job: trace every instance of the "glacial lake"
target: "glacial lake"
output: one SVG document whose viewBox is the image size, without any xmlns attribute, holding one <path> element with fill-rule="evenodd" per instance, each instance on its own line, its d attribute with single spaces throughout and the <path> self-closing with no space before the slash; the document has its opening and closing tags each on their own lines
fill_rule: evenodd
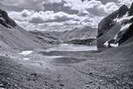
<svg viewBox="0 0 133 89">
<path fill-rule="evenodd" d="M 90 46 L 82 45 L 68 44 L 60 44 L 60 45 L 46 49 L 45 51 L 47 52 L 58 51 L 97 51 L 97 47 L 95 46 Z"/>
</svg>

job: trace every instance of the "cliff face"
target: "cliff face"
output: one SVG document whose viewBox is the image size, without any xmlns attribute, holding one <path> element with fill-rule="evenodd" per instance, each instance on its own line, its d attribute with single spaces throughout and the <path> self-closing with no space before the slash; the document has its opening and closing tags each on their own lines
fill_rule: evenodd
<svg viewBox="0 0 133 89">
<path fill-rule="evenodd" d="M 0 24 L 8 28 L 15 27 L 16 25 L 16 24 L 8 15 L 5 11 L 1 10 L 0 11 Z"/>
<path fill-rule="evenodd" d="M 99 49 L 111 47 L 118 47 L 118 46 L 123 44 L 130 41 L 128 40 L 131 39 L 133 36 L 133 29 L 132 31 L 133 27 L 133 3 L 129 9 L 126 5 L 121 6 L 120 9 L 114 12 L 105 18 L 99 23 L 98 30 L 97 42 L 98 46 Z"/>
</svg>

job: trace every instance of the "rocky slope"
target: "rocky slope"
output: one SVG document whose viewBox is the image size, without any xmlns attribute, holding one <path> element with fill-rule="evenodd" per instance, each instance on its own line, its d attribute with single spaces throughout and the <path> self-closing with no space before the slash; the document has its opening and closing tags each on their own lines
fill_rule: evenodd
<svg viewBox="0 0 133 89">
<path fill-rule="evenodd" d="M 50 39 L 42 39 L 35 37 L 37 36 L 31 33 L 26 31 L 15 23 L 8 15 L 5 11 L 1 10 L 0 11 L 0 47 L 6 49 L 20 49 L 24 50 L 27 49 L 40 48 L 44 48 L 48 46 L 49 45 L 51 44 L 47 44 L 49 43 L 46 41 Z"/>
<path fill-rule="evenodd" d="M 98 37 L 98 45 L 99 49 L 105 48 L 108 47 L 118 47 L 118 46 L 123 44 L 133 37 L 133 32 L 132 28 L 133 24 L 133 19 L 132 21 L 133 17 L 132 11 L 133 9 L 133 3 L 129 9 L 126 5 L 121 6 L 120 9 L 114 12 L 102 20 L 99 24 L 98 30 L 98 34 L 97 39 Z"/>
</svg>

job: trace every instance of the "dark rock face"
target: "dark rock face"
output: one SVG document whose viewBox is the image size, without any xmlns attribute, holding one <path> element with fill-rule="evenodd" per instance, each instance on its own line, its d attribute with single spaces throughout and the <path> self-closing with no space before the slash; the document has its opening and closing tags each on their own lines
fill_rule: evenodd
<svg viewBox="0 0 133 89">
<path fill-rule="evenodd" d="M 119 18 L 126 14 L 128 10 L 128 7 L 124 5 L 120 7 L 120 9 L 114 12 L 105 18 L 99 23 L 98 28 L 98 37 L 99 37 L 105 33 L 112 28 L 115 24 L 115 23 L 114 19 Z"/>
<path fill-rule="evenodd" d="M 122 44 L 123 43 L 132 37 L 133 37 L 133 23 L 129 28 L 122 33 L 121 31 L 118 35 L 118 39 L 116 39 L 119 44 Z"/>
<path fill-rule="evenodd" d="M 123 7 L 122 5 L 118 11 L 118 18 L 119 18 L 126 14 L 129 9 L 128 8 L 126 5 L 123 5 Z"/>
<path fill-rule="evenodd" d="M 101 36 L 97 38 L 97 45 L 99 49 L 101 48 L 105 48 L 104 42 L 105 44 L 107 40 L 108 41 L 110 42 L 110 40 L 111 40 L 115 37 L 116 33 L 118 33 L 121 27 L 121 25 L 119 24 L 114 25 L 112 28 L 108 29 L 110 30 L 108 31 Z M 108 46 L 107 45 L 107 47 L 108 47 Z"/>
<path fill-rule="evenodd" d="M 117 43 L 117 47 L 118 46 L 122 44 L 132 37 L 133 37 L 133 29 L 132 31 L 133 27 L 133 3 L 129 9 L 128 8 L 126 5 L 121 6 L 120 9 L 114 12 L 102 20 L 99 24 L 98 29 L 97 44 L 98 48 L 101 49 L 108 47 L 112 47 L 111 44 L 114 46 L 116 46 Z"/>
<path fill-rule="evenodd" d="M 16 25 L 16 23 L 10 18 L 9 18 L 8 14 L 4 11 L 0 9 L 0 24 L 8 28 L 15 27 Z"/>
<path fill-rule="evenodd" d="M 130 8 L 129 9 L 129 16 L 133 15 L 133 3 L 132 3 Z"/>
</svg>

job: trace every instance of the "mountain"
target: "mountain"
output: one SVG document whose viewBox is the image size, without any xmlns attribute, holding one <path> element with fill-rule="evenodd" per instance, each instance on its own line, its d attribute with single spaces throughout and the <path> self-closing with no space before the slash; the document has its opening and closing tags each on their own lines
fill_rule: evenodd
<svg viewBox="0 0 133 89">
<path fill-rule="evenodd" d="M 48 42 L 43 39 L 40 39 L 38 38 L 33 34 L 25 30 L 16 24 L 15 21 L 14 21 L 8 16 L 7 12 L 6 12 L 2 10 L 0 10 L 0 45 L 1 49 L 20 49 L 24 50 L 36 48 L 42 48 L 42 47 L 44 48 L 48 46 L 49 45 Z"/>
<path fill-rule="evenodd" d="M 133 37 L 133 29 L 132 31 L 133 27 L 133 3 L 129 9 L 126 5 L 121 6 L 119 9 L 103 19 L 99 24 L 98 27 L 98 33 L 97 40 L 98 48 L 101 49 L 111 47 L 117 47 L 124 44 L 128 42 L 128 43 L 131 42 L 129 43 L 133 42 L 131 40 Z"/>
<path fill-rule="evenodd" d="M 65 41 L 78 40 L 78 39 L 81 40 L 93 38 L 97 37 L 96 36 L 96 31 L 97 33 L 96 28 L 92 28 L 88 26 L 84 26 L 82 27 L 72 29 L 74 30 L 69 31 L 65 31 L 62 35 L 60 39 L 60 40 Z"/>
<path fill-rule="evenodd" d="M 80 27 L 76 27 L 71 30 L 61 31 L 50 31 L 52 32 L 46 31 L 32 31 L 30 32 L 36 35 L 36 36 L 45 39 L 43 38 L 47 39 L 51 39 L 51 43 L 55 44 L 56 42 L 56 44 L 59 43 L 64 43 L 77 44 L 81 44 L 86 45 L 95 40 L 96 40 L 96 37 L 97 33 L 96 28 L 92 28 L 88 26 L 82 26 Z M 94 41 L 95 45 L 96 45 L 96 44 Z"/>
<path fill-rule="evenodd" d="M 11 11 L 22 11 L 23 9 L 24 8 L 20 8 L 16 6 L 11 6 L 5 5 L 1 3 L 0 2 L 0 7 L 2 10 Z"/>
<path fill-rule="evenodd" d="M 88 45 L 93 45 L 91 44 L 96 45 L 96 37 L 97 33 L 96 28 L 92 28 L 88 26 L 82 26 L 84 27 L 74 28 L 74 29 L 70 31 L 66 31 L 61 35 L 60 40 L 63 42 L 73 44 Z"/>
<path fill-rule="evenodd" d="M 85 44 L 87 44 L 88 41 L 89 43 L 88 39 L 95 39 L 96 33 L 96 29 L 88 26 L 84 26 L 75 28 L 72 30 L 60 32 L 44 32 L 32 31 L 34 32 L 27 31 L 22 28 L 13 20 L 8 16 L 7 12 L 3 11 L 5 10 L 0 10 L 0 45 L 1 49 L 15 49 L 28 50 L 40 48 L 45 48 L 55 45 L 63 42 L 74 43 L 72 42 L 81 44 L 83 42 Z"/>
</svg>

